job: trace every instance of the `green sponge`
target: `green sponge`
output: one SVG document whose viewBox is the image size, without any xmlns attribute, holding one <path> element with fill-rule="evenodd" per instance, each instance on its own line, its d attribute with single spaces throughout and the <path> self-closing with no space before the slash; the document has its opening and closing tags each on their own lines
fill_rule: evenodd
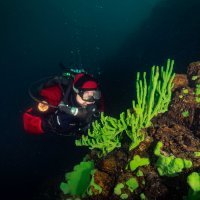
<svg viewBox="0 0 200 200">
<path fill-rule="evenodd" d="M 184 168 L 188 168 L 192 167 L 192 163 L 190 160 L 179 158 L 177 158 L 173 155 L 169 156 L 165 156 L 161 154 L 161 149 L 163 145 L 162 142 L 159 141 L 156 146 L 154 150 L 154 154 L 159 157 L 156 163 L 156 166 L 160 176 L 175 176 L 178 174 L 176 173 L 182 172 Z"/>
<path fill-rule="evenodd" d="M 87 190 L 88 185 L 90 184 L 91 178 L 91 172 L 94 168 L 94 162 L 92 161 L 88 161 L 86 162 L 82 162 L 74 167 L 73 171 L 68 173 L 66 173 L 65 177 L 67 182 L 63 182 L 60 184 L 60 188 L 64 194 L 69 194 L 75 196 L 73 195 L 81 196 L 85 194 Z"/>
<path fill-rule="evenodd" d="M 199 200 L 200 198 L 200 173 L 194 172 L 190 174 L 187 178 L 187 182 L 189 185 L 190 186 L 189 191 L 187 198 L 187 200 Z"/>
<path fill-rule="evenodd" d="M 133 159 L 133 160 L 130 161 L 130 167 L 131 171 L 133 171 L 137 168 L 141 166 L 149 165 L 150 161 L 149 162 L 149 158 L 142 158 L 138 155 L 135 155 Z"/>
</svg>

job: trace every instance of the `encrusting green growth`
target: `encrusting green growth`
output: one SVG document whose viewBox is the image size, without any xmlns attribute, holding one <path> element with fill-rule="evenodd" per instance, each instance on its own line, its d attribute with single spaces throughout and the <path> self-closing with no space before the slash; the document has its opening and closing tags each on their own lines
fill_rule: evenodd
<svg viewBox="0 0 200 200">
<path fill-rule="evenodd" d="M 124 184 L 123 183 L 119 183 L 115 186 L 114 190 L 114 194 L 119 195 L 117 196 L 121 195 L 122 192 L 121 191 L 122 188 L 124 188 Z"/>
<path fill-rule="evenodd" d="M 160 176 L 175 176 L 180 172 L 182 172 L 184 168 L 188 168 L 192 167 L 192 162 L 189 160 L 180 158 L 176 158 L 174 155 L 168 156 L 166 156 L 162 155 L 160 151 L 163 145 L 162 142 L 158 142 L 154 150 L 154 154 L 159 157 L 156 163 L 156 166 Z"/>
<path fill-rule="evenodd" d="M 183 88 L 182 92 L 183 90 L 183 94 L 188 94 L 189 92 L 189 90 L 184 88 Z"/>
<path fill-rule="evenodd" d="M 183 117 L 188 117 L 189 115 L 189 111 L 183 111 L 182 113 Z"/>
<path fill-rule="evenodd" d="M 157 66 L 152 66 L 149 84 L 147 84 L 146 77 L 146 72 L 143 73 L 143 79 L 140 78 L 140 72 L 137 73 L 136 87 L 137 95 L 137 103 L 133 100 L 132 104 L 133 110 L 132 114 L 129 109 L 127 112 L 127 125 L 132 128 L 125 131 L 132 141 L 130 148 L 130 150 L 135 148 L 144 139 L 144 135 L 142 129 L 150 126 L 152 118 L 160 113 L 164 113 L 168 110 L 168 106 L 171 100 L 173 81 L 175 74 L 171 72 L 173 71 L 174 60 L 168 59 L 167 64 L 166 71 L 163 66 L 161 69 Z"/>
<path fill-rule="evenodd" d="M 150 162 L 148 158 L 142 158 L 138 155 L 135 155 L 133 159 L 133 160 L 130 161 L 130 167 L 131 171 L 133 171 L 139 167 L 142 166 L 149 165 Z"/>
<path fill-rule="evenodd" d="M 128 194 L 121 194 L 120 199 L 128 199 Z"/>
<path fill-rule="evenodd" d="M 92 161 L 88 161 L 86 162 L 82 162 L 74 167 L 73 171 L 65 174 L 67 175 L 65 175 L 66 182 L 62 182 L 60 185 L 60 188 L 64 194 L 69 194 L 73 196 L 84 196 L 86 193 L 91 180 L 91 172 L 94 168 L 94 162 Z"/>
<path fill-rule="evenodd" d="M 140 177 L 145 175 L 143 173 L 141 170 L 138 170 L 136 174 L 136 176 Z"/>
<path fill-rule="evenodd" d="M 114 190 L 114 194 L 118 195 L 119 197 L 120 195 L 120 199 L 128 199 L 129 195 L 128 197 L 128 194 L 122 193 L 122 191 L 121 191 L 125 186 L 125 184 L 128 188 L 128 189 L 131 193 L 139 187 L 139 185 L 136 178 L 132 177 L 128 180 L 123 184 L 124 183 L 119 183 L 115 186 Z"/>
<path fill-rule="evenodd" d="M 200 152 L 194 152 L 194 156 L 196 157 L 200 157 Z"/>
<path fill-rule="evenodd" d="M 192 80 L 197 80 L 198 78 L 198 76 L 192 76 Z"/>
<path fill-rule="evenodd" d="M 138 182 L 137 182 L 136 178 L 133 177 L 131 178 L 127 181 L 126 180 L 126 185 L 127 185 L 129 190 L 132 192 L 134 192 L 134 190 L 136 190 L 139 186 Z"/>
<path fill-rule="evenodd" d="M 190 188 L 188 193 L 187 200 L 199 200 L 200 198 L 200 173 L 194 172 L 190 174 L 187 178 L 187 183 L 189 184 Z"/>
<path fill-rule="evenodd" d="M 112 117 L 108 116 L 104 116 L 104 112 L 103 114 L 102 112 L 100 122 L 96 121 L 92 123 L 92 132 L 90 128 L 88 131 L 88 136 L 81 135 L 83 136 L 80 140 L 76 140 L 75 143 L 78 146 L 88 146 L 90 150 L 91 149 L 95 149 L 99 150 L 98 156 L 100 157 L 104 156 L 113 150 L 118 147 L 121 147 L 120 137 L 120 133 L 122 133 L 124 129 L 125 130 L 127 126 L 124 120 L 124 117 L 122 113 L 120 116 L 120 120 L 118 120 Z"/>
<path fill-rule="evenodd" d="M 200 84 L 197 84 L 196 86 L 195 93 L 195 97 L 196 95 L 195 99 L 197 103 L 200 103 Z"/>
<path fill-rule="evenodd" d="M 146 197 L 144 193 L 141 193 L 140 195 L 140 199 L 143 200 L 148 200 Z"/>
</svg>

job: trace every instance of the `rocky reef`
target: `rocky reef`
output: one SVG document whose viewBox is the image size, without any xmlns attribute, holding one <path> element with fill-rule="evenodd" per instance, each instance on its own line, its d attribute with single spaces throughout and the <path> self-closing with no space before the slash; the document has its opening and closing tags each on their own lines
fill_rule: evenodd
<svg viewBox="0 0 200 200">
<path fill-rule="evenodd" d="M 61 196 L 62 200 L 67 199 L 102 200 L 129 199 L 158 200 L 196 199 L 200 199 L 200 121 L 200 62 L 194 62 L 188 65 L 187 74 L 176 74 L 173 80 L 173 85 L 171 99 L 167 111 L 156 115 L 151 120 L 151 125 L 140 130 L 145 136 L 134 149 L 130 149 L 131 139 L 127 136 L 121 137 L 121 144 L 103 156 L 99 156 L 98 152 L 94 147 L 86 157 L 83 162 L 93 162 L 92 167 L 90 166 L 88 175 L 89 179 L 84 192 L 78 193 L 70 193 L 66 187 L 69 187 L 69 174 L 63 182 L 61 187 L 62 191 Z M 78 176 L 74 176 L 72 179 L 79 179 L 84 170 Z M 87 179 L 85 173 L 82 179 Z M 73 184 L 70 187 L 78 187 Z"/>
</svg>

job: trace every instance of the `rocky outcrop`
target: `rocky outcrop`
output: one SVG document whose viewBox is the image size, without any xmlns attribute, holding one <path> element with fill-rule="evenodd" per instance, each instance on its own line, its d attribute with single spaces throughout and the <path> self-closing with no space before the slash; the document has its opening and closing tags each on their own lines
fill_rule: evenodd
<svg viewBox="0 0 200 200">
<path fill-rule="evenodd" d="M 130 151 L 129 152 L 128 146 L 129 142 L 128 137 L 123 144 L 122 147 L 113 151 L 101 159 L 96 156 L 94 150 L 89 157 L 95 161 L 95 166 L 96 170 L 94 176 L 95 182 L 102 188 L 102 192 L 100 193 L 94 190 L 93 196 L 83 198 L 92 200 L 99 199 L 103 199 L 107 200 L 112 199 L 139 199 L 158 200 L 171 199 L 169 200 L 181 199 L 187 195 L 188 189 L 186 177 L 189 173 L 200 169 L 200 156 L 195 153 L 200 152 L 200 104 L 196 99 L 196 85 L 200 83 L 200 62 L 193 62 L 188 67 L 187 74 L 179 74 L 175 75 L 172 99 L 168 111 L 153 118 L 152 122 L 152 126 L 143 131 L 146 133 L 146 138 L 138 147 Z M 157 157 L 153 152 L 158 141 L 162 142 L 161 155 L 168 157 L 173 156 L 177 158 L 189 160 L 192 162 L 192 167 L 185 169 L 173 176 L 160 176 L 156 167 Z M 131 170 L 130 162 L 134 157 L 135 155 L 149 159 L 149 165 L 138 165 L 137 170 Z M 132 181 L 130 186 L 128 181 Z"/>
</svg>

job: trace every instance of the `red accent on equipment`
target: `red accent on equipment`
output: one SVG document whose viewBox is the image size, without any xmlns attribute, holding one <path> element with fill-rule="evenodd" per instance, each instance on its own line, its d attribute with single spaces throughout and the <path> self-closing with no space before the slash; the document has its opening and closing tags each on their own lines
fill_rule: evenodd
<svg viewBox="0 0 200 200">
<path fill-rule="evenodd" d="M 44 134 L 44 132 L 41 125 L 42 123 L 42 121 L 40 117 L 39 116 L 35 116 L 30 113 L 32 110 L 32 108 L 28 109 L 23 115 L 23 120 L 24 128 L 27 133 L 36 134 L 34 135 L 39 135 Z"/>
<path fill-rule="evenodd" d="M 42 89 L 40 92 L 40 95 L 50 104 L 56 106 L 60 103 L 62 97 L 62 93 L 60 88 L 57 84 L 56 86 L 54 86 Z"/>
<path fill-rule="evenodd" d="M 75 75 L 74 80 L 74 84 L 82 77 L 85 75 L 82 73 Z"/>
<path fill-rule="evenodd" d="M 86 81 L 82 86 L 81 88 L 84 89 L 97 89 L 98 86 L 96 82 L 92 81 Z"/>
<path fill-rule="evenodd" d="M 82 84 L 80 89 L 94 89 L 94 90 L 98 88 L 98 84 L 93 78 L 91 75 L 87 75 L 87 76 L 83 73 L 82 73 L 75 75 L 74 82 L 73 84 L 75 85 L 77 82 L 79 80 L 85 76 L 87 77 L 87 78 L 83 84 Z"/>
</svg>

